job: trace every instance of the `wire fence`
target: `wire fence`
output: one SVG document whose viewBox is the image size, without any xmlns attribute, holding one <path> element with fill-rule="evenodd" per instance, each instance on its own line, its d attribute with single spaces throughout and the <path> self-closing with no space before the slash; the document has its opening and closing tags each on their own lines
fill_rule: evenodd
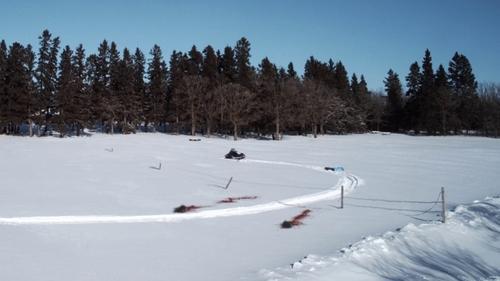
<svg viewBox="0 0 500 281">
<path fill-rule="evenodd" d="M 342 200 L 344 199 L 343 206 L 349 207 L 369 209 L 379 210 L 391 212 L 396 212 L 401 215 L 409 217 L 416 220 L 428 222 L 437 220 L 424 218 L 424 216 L 442 214 L 443 211 L 437 210 L 438 205 L 443 203 L 440 192 L 435 200 L 431 201 L 421 200 L 403 200 L 383 198 L 377 198 L 350 196 L 344 196 Z M 306 190 L 324 190 L 324 187 L 316 187 L 301 185 L 282 183 L 258 181 L 255 181 L 243 179 L 234 179 L 233 177 L 232 182 L 242 184 L 287 188 L 301 189 Z M 224 188 L 229 178 L 204 172 L 197 170 L 195 171 L 178 167 L 172 167 L 183 172 L 213 180 L 219 184 L 211 184 L 214 186 Z M 278 203 L 291 207 L 295 207 L 303 209 L 330 211 L 333 209 L 341 209 L 341 207 L 332 205 L 328 205 L 324 207 L 294 204 L 285 203 L 277 200 Z M 398 204 L 415 204 L 420 206 L 425 205 L 430 206 L 426 208 L 416 208 L 398 207 Z M 372 202 L 383 205 L 365 204 L 353 203 L 349 201 Z"/>
</svg>

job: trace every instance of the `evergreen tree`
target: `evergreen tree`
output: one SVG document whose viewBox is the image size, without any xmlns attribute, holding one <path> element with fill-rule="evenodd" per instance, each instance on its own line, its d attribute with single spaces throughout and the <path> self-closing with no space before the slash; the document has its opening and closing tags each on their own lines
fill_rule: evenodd
<svg viewBox="0 0 500 281">
<path fill-rule="evenodd" d="M 366 80 L 365 79 L 364 75 L 361 75 L 359 85 L 358 83 L 357 92 L 357 96 L 356 94 L 357 100 L 358 106 L 359 106 L 364 110 L 366 110 L 367 106 L 368 98 L 369 93 Z"/>
<path fill-rule="evenodd" d="M 6 123 L 8 119 L 8 102 L 9 104 L 8 96 L 6 92 L 6 85 L 7 63 L 8 54 L 7 45 L 3 39 L 0 43 L 0 132 L 3 131 L 6 126 Z"/>
<path fill-rule="evenodd" d="M 88 71 L 91 88 L 91 100 L 93 105 L 92 118 L 97 125 L 102 129 L 106 128 L 104 122 L 109 121 L 109 112 L 108 107 L 110 104 L 110 54 L 109 56 L 110 50 L 107 40 L 103 40 L 99 46 L 97 54 L 89 56 L 88 61 Z"/>
<path fill-rule="evenodd" d="M 287 70 L 287 74 L 289 78 L 293 78 L 294 79 L 298 77 L 297 74 L 297 73 L 294 68 L 294 66 L 292 62 L 291 61 L 288 65 Z"/>
<path fill-rule="evenodd" d="M 106 89 L 103 93 L 102 106 L 103 104 L 103 117 L 107 124 L 106 129 L 108 133 L 114 134 L 116 121 L 122 119 L 121 116 L 123 116 L 123 106 L 121 97 L 120 72 L 120 55 L 115 42 L 111 42 L 108 54 L 109 70 L 108 79 L 108 83 Z"/>
<path fill-rule="evenodd" d="M 417 132 L 419 131 L 419 127 L 420 114 L 422 110 L 422 99 L 421 94 L 422 76 L 418 62 L 414 62 L 410 67 L 409 73 L 406 77 L 406 83 L 407 89 L 406 96 L 409 98 L 405 106 L 405 111 L 406 115 L 405 118 L 406 128 L 409 129 L 409 128 L 413 129 Z"/>
<path fill-rule="evenodd" d="M 228 46 L 224 47 L 224 52 L 221 59 L 222 59 L 220 63 L 221 67 L 221 72 L 223 76 L 224 83 L 231 83 L 236 81 L 237 72 L 236 67 L 235 56 L 234 52 L 232 48 Z"/>
<path fill-rule="evenodd" d="M 144 119 L 144 112 L 146 97 L 146 88 L 144 80 L 145 72 L 145 63 L 146 65 L 145 57 L 142 51 L 138 48 L 136 48 L 133 58 L 133 68 L 134 74 L 133 83 L 134 95 L 133 102 L 135 106 L 134 113 L 134 117 L 136 117 L 132 121 L 136 128 Z"/>
<path fill-rule="evenodd" d="M 386 124 L 388 129 L 392 131 L 397 131 L 400 127 L 400 122 L 402 111 L 403 106 L 402 95 L 403 92 L 401 83 L 398 74 L 394 72 L 390 69 L 387 77 L 384 82 L 385 86 L 385 90 L 387 94 L 387 103 L 385 113 L 385 118 Z"/>
<path fill-rule="evenodd" d="M 74 120 L 74 116 L 76 116 L 78 108 L 76 108 L 74 102 L 76 94 L 76 89 L 73 65 L 72 64 L 72 59 L 73 53 L 69 46 L 66 46 L 62 51 L 61 55 L 57 85 L 57 89 L 55 97 L 56 112 L 55 117 L 60 135 L 62 138 L 66 133 L 68 124 L 69 126 Z"/>
<path fill-rule="evenodd" d="M 10 48 L 6 63 L 5 84 L 5 92 L 7 104 L 5 107 L 6 123 L 5 133 L 12 134 L 20 134 L 20 125 L 25 122 L 30 122 L 35 104 L 34 93 L 34 89 L 32 77 L 32 73 L 34 62 L 34 55 L 31 49 L 31 46 L 25 47 L 16 41 Z"/>
<path fill-rule="evenodd" d="M 41 113 L 40 116 L 44 120 L 38 120 L 44 123 L 45 126 L 44 131 L 44 135 L 48 130 L 50 125 L 49 123 L 54 107 L 54 98 L 57 80 L 57 63 L 59 47 L 60 42 L 59 37 L 52 38 L 52 34 L 48 30 L 44 30 L 39 38 L 40 45 L 36 73 L 37 82 L 38 100 L 37 104 Z"/>
<path fill-rule="evenodd" d="M 90 104 L 90 97 L 85 83 L 86 79 L 85 51 L 81 43 L 76 49 L 74 54 L 72 58 L 72 64 L 74 83 L 75 91 L 75 95 L 73 101 L 77 109 L 73 118 L 76 134 L 79 137 L 84 127 L 88 124 L 91 113 L 89 108 Z"/>
<path fill-rule="evenodd" d="M 435 85 L 438 109 L 439 109 L 436 117 L 440 122 L 441 127 L 440 128 L 441 134 L 445 135 L 448 134 L 448 125 L 450 118 L 454 122 L 455 117 L 453 113 L 453 104 L 450 86 L 448 80 L 448 76 L 443 66 L 439 65 L 437 72 L 436 70 Z"/>
<path fill-rule="evenodd" d="M 432 64 L 432 59 L 430 51 L 426 49 L 424 57 L 422 64 L 422 77 L 421 92 L 422 102 L 420 110 L 421 114 L 420 116 L 420 120 L 422 127 L 426 129 L 428 134 L 434 134 L 439 128 L 439 124 L 434 113 L 438 112 L 436 103 L 435 84 L 435 77 Z"/>
<path fill-rule="evenodd" d="M 332 71 L 327 64 L 323 63 L 312 56 L 306 61 L 304 68 L 304 78 L 307 79 L 325 82 L 329 79 L 328 78 L 329 74 L 330 74 L 335 77 L 335 72 L 331 72 Z M 334 71 L 334 67 L 333 70 Z"/>
<path fill-rule="evenodd" d="M 359 84 L 358 79 L 356 73 L 353 73 L 351 80 L 350 87 L 350 92 L 351 92 L 354 99 L 356 101 L 358 100 L 358 96 Z"/>
<path fill-rule="evenodd" d="M 323 79 L 323 80 L 328 88 L 332 89 L 336 89 L 338 85 L 337 74 L 337 70 L 335 62 L 330 57 L 327 64 L 325 64 L 326 70 L 326 75 Z"/>
<path fill-rule="evenodd" d="M 117 79 L 117 91 L 116 95 L 119 101 L 120 108 L 119 109 L 119 113 L 117 117 L 121 122 L 121 129 L 123 133 L 135 132 L 135 126 L 138 118 L 137 114 L 140 104 L 134 89 L 134 83 L 135 73 L 134 64 L 132 56 L 126 47 L 123 51 L 123 58 L 118 62 Z"/>
<path fill-rule="evenodd" d="M 343 99 L 348 99 L 349 97 L 349 88 L 350 90 L 348 75 L 346 70 L 344 66 L 340 60 L 335 66 L 335 76 L 336 88 L 341 97 L 345 98 Z"/>
<path fill-rule="evenodd" d="M 256 91 L 255 100 L 253 100 L 255 110 L 253 112 L 254 116 L 250 118 L 255 121 L 253 124 L 257 132 L 266 133 L 271 130 L 268 125 L 272 124 L 274 119 L 275 127 L 275 132 L 274 137 L 279 139 L 280 131 L 279 127 L 280 123 L 279 112 L 279 105 L 281 102 L 278 91 L 278 74 L 276 66 L 266 57 L 265 57 L 259 66 L 260 70 L 259 75 L 258 90 Z"/>
<path fill-rule="evenodd" d="M 467 57 L 462 54 L 455 53 L 449 64 L 449 68 L 448 68 L 451 87 L 454 96 L 458 104 L 456 109 L 456 113 L 460 121 L 460 125 L 462 129 L 469 130 L 477 128 L 478 119 L 478 108 L 477 83 L 471 65 Z M 458 127 L 454 130 L 458 131 Z"/>
<path fill-rule="evenodd" d="M 206 133 L 208 137 L 210 137 L 215 118 L 218 114 L 219 99 L 217 98 L 216 89 L 219 83 L 218 58 L 213 48 L 209 45 L 204 49 L 203 53 L 204 55 L 202 69 L 202 75 L 206 83 L 206 89 L 201 98 L 201 107 L 202 115 L 206 125 Z"/>
<path fill-rule="evenodd" d="M 213 89 L 216 87 L 218 78 L 218 65 L 217 56 L 213 48 L 209 45 L 203 51 L 204 56 L 203 58 L 203 62 L 201 68 L 202 76 L 208 80 L 209 82 L 209 89 Z"/>
<path fill-rule="evenodd" d="M 189 56 L 189 60 L 188 67 L 187 72 L 188 70 L 188 75 L 200 75 L 202 71 L 203 56 L 201 52 L 198 51 L 195 45 L 194 44 L 188 54 Z"/>
<path fill-rule="evenodd" d="M 252 89 L 252 79 L 253 77 L 252 72 L 252 68 L 250 64 L 250 42 L 244 37 L 237 41 L 234 51 L 234 56 L 236 64 L 236 68 L 237 82 L 243 86 L 249 88 L 247 89 Z"/>
<path fill-rule="evenodd" d="M 152 57 L 148 65 L 148 78 L 149 82 L 148 86 L 149 100 L 150 108 L 146 108 L 146 119 L 153 122 L 156 129 L 164 122 L 165 118 L 166 104 L 167 78 L 166 65 L 163 59 L 162 52 L 158 45 L 154 45 L 150 52 Z"/>
<path fill-rule="evenodd" d="M 180 91 L 183 86 L 184 77 L 187 75 L 188 59 L 182 52 L 173 51 L 171 55 L 169 64 L 170 68 L 168 80 L 168 102 L 170 111 L 173 121 L 176 125 L 176 132 L 179 133 L 181 128 L 181 119 L 186 111 L 185 98 L 184 92 Z"/>
</svg>

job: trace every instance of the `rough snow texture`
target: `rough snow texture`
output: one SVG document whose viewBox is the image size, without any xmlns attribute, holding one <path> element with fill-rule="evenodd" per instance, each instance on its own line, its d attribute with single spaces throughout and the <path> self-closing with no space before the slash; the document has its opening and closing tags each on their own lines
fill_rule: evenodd
<svg viewBox="0 0 500 281">
<path fill-rule="evenodd" d="M 460 205 L 449 215 L 447 224 L 436 223 L 419 225 L 409 224 L 400 230 L 388 232 L 379 237 L 370 236 L 348 247 L 341 250 L 341 254 L 331 257 L 320 257 L 312 255 L 292 264 L 291 266 L 273 271 L 263 269 L 260 273 L 262 280 L 315 280 L 319 281 L 328 280 L 495 280 L 500 278 L 500 200 L 497 196 L 467 205 Z"/>
<path fill-rule="evenodd" d="M 0 136 L 0 214 L 2 218 L 79 216 L 146 216 L 172 213 L 173 208 L 182 205 L 208 206 L 193 213 L 258 205 L 330 191 L 343 176 L 304 167 L 341 166 L 365 181 L 348 196 L 434 201 L 442 185 L 446 188 L 450 208 L 498 193 L 500 158 L 500 141 L 492 139 L 469 137 L 415 137 L 396 135 L 327 136 L 316 139 L 305 137 L 287 137 L 280 142 L 251 140 L 233 141 L 215 138 L 190 143 L 188 136 L 172 136 L 160 134 L 139 134 L 124 136 L 97 135 L 78 138 L 33 138 Z M 403 210 L 428 208 L 405 203 L 363 202 L 346 199 L 345 209 L 338 209 L 338 199 L 315 201 L 288 208 L 247 215 L 185 220 L 177 223 L 75 224 L 0 225 L 0 280 L 24 281 L 137 280 L 203 280 L 212 281 L 255 280 L 262 277 L 260 270 L 278 268 L 295 262 L 307 255 L 330 256 L 347 246 L 369 236 L 376 236 L 410 223 L 419 224 L 414 212 Z M 298 214 L 305 208 L 312 210 L 304 224 L 292 229 L 282 230 L 279 223 Z M 233 147 L 246 154 L 248 158 L 264 161 L 260 163 L 221 159 Z M 256 200 L 243 200 L 226 207 L 216 203 L 225 197 L 258 196 Z M 356 204 L 395 208 L 400 210 L 369 209 L 352 206 Z M 439 219 L 433 212 L 417 218 L 428 220 Z M 368 270 L 353 266 L 353 270 L 364 271 L 368 277 L 378 276 Z M 224 189 L 230 177 L 234 178 L 228 189 Z M 290 163 L 281 165 L 271 164 L 265 161 Z"/>
</svg>

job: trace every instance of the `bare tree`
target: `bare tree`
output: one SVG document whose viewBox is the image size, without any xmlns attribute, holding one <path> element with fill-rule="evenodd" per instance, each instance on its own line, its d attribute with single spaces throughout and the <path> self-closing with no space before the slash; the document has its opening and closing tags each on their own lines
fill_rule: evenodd
<svg viewBox="0 0 500 281">
<path fill-rule="evenodd" d="M 198 122 L 198 118 L 201 114 L 203 98 L 204 93 L 207 87 L 207 80 L 199 76 L 193 75 L 188 76 L 184 76 L 182 80 L 181 91 L 185 93 L 187 102 L 189 115 L 191 122 L 191 135 L 195 136 L 196 132 L 196 127 Z"/>
<path fill-rule="evenodd" d="M 303 93 L 305 100 L 306 115 L 311 126 L 313 136 L 316 138 L 318 134 L 318 129 L 321 134 L 325 134 L 325 125 L 331 120 L 339 116 L 342 109 L 340 99 L 336 97 L 334 91 L 327 88 L 323 83 L 312 80 L 305 80 L 304 82 Z"/>
<path fill-rule="evenodd" d="M 219 113 L 218 111 L 219 107 L 219 102 L 218 98 L 219 92 L 219 87 L 211 90 L 206 91 L 202 96 L 201 110 L 202 110 L 204 120 L 205 118 L 206 129 L 206 133 L 207 137 L 211 137 L 214 121 Z"/>
<path fill-rule="evenodd" d="M 234 140 L 238 140 L 238 132 L 242 126 L 248 124 L 250 121 L 249 117 L 252 110 L 251 102 L 254 97 L 254 93 L 245 87 L 238 84 L 229 83 L 223 86 L 221 90 L 222 93 L 226 102 L 227 114 L 231 123 L 232 123 Z"/>
</svg>

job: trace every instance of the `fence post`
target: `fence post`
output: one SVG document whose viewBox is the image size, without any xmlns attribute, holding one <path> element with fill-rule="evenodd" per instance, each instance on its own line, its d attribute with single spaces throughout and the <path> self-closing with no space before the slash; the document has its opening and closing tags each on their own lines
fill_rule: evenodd
<svg viewBox="0 0 500 281">
<path fill-rule="evenodd" d="M 441 196 L 442 210 L 441 214 L 442 218 L 442 222 L 445 223 L 446 221 L 446 212 L 445 195 L 445 191 L 444 187 L 441 187 Z"/>
<path fill-rule="evenodd" d="M 342 184 L 341 189 L 341 204 L 340 208 L 343 209 L 343 205 L 345 204 L 343 204 L 344 198 L 344 187 Z"/>
</svg>

